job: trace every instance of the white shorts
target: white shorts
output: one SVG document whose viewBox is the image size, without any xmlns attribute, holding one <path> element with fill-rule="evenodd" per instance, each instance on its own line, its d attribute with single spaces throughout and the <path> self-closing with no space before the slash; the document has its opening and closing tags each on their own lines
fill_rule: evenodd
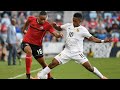
<svg viewBox="0 0 120 90">
<path fill-rule="evenodd" d="M 60 64 L 64 64 L 71 60 L 73 60 L 77 63 L 82 64 L 88 61 L 88 60 L 84 54 L 80 52 L 78 53 L 71 53 L 67 51 L 63 50 L 62 52 L 54 57 L 59 63 Z"/>
</svg>

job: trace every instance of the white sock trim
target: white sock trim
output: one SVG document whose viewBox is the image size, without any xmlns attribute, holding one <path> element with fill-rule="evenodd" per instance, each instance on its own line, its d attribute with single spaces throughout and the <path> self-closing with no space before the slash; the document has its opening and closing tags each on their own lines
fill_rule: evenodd
<svg viewBox="0 0 120 90">
<path fill-rule="evenodd" d="M 44 70 L 47 74 L 48 73 L 52 70 L 47 66 L 48 67 L 44 68 Z"/>
<path fill-rule="evenodd" d="M 103 76 L 98 70 L 96 67 L 93 67 L 94 69 L 93 73 L 99 77 L 99 78 L 103 78 Z"/>
<path fill-rule="evenodd" d="M 49 73 L 51 70 L 48 66 L 46 67 L 41 71 L 41 75 L 45 75 Z"/>
</svg>

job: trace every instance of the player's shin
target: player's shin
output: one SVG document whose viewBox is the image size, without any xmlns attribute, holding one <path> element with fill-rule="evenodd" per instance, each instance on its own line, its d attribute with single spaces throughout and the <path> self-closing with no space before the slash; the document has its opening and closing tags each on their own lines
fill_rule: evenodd
<svg viewBox="0 0 120 90">
<path fill-rule="evenodd" d="M 103 78 L 104 76 L 100 73 L 96 67 L 93 67 L 94 69 L 93 73 L 99 77 L 99 78 Z"/>
<path fill-rule="evenodd" d="M 26 62 L 26 76 L 29 80 L 30 78 L 30 73 L 32 61 L 32 56 L 30 55 L 26 55 L 25 64 Z"/>
</svg>

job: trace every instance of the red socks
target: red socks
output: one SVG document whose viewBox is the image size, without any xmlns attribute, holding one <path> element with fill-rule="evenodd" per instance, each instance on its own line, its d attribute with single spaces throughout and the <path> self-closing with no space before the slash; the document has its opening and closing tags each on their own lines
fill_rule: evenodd
<svg viewBox="0 0 120 90">
<path fill-rule="evenodd" d="M 26 57 L 25 61 L 26 65 L 26 74 L 30 74 L 31 67 L 32 61 L 32 56 L 27 54 Z M 27 77 L 30 78 L 30 77 L 31 76 Z"/>
<path fill-rule="evenodd" d="M 26 65 L 26 75 L 29 80 L 30 78 L 30 74 L 32 61 L 32 56 L 27 54 L 26 55 L 25 61 Z M 50 73 L 48 73 L 48 78 L 52 78 Z"/>
</svg>

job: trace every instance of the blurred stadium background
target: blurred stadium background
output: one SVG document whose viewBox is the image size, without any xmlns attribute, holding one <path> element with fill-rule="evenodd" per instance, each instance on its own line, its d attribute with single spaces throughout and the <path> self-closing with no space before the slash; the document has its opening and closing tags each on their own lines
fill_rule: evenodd
<svg viewBox="0 0 120 90">
<path fill-rule="evenodd" d="M 85 39 L 84 46 L 84 54 L 89 58 L 91 63 L 95 66 L 109 78 L 112 79 L 116 79 L 120 78 L 120 68 L 119 70 L 120 64 L 120 11 L 47 11 L 48 15 L 48 21 L 51 22 L 55 21 L 56 22 L 60 25 L 65 23 L 72 22 L 72 15 L 76 12 L 80 12 L 83 14 L 84 18 L 82 24 L 82 25 L 86 27 L 92 35 L 100 39 L 104 39 L 110 37 L 112 38 L 112 43 L 100 44 L 90 42 Z M 20 44 L 24 35 L 21 31 L 22 26 L 23 26 L 26 21 L 27 17 L 31 15 L 37 16 L 38 15 L 40 11 L 0 11 L 0 38 L 1 36 L 0 43 L 0 79 L 4 79 L 11 78 L 16 79 L 21 78 L 25 79 L 25 66 L 24 59 L 25 55 L 24 52 L 22 52 L 20 48 Z M 69 61 L 71 62 L 61 66 L 60 66 L 54 69 L 52 72 L 55 77 L 55 78 L 62 79 L 92 79 L 97 78 L 97 77 L 91 74 L 80 66 L 81 65 L 76 65 L 73 61 Z M 13 66 L 8 66 L 7 63 L 7 59 L 8 53 L 6 40 L 7 36 L 7 30 L 8 26 L 10 23 L 10 18 L 15 18 L 17 21 L 16 29 L 18 41 L 18 53 L 21 52 L 21 56 L 20 60 L 18 57 L 17 61 L 17 65 Z M 60 39 L 57 39 L 54 37 L 49 33 L 47 33 L 44 38 L 43 41 L 43 49 L 45 56 L 47 62 L 49 63 L 55 55 L 59 53 L 63 49 L 64 45 L 64 41 L 65 37 Z M 38 71 L 39 71 L 41 67 L 37 62 L 36 60 L 33 60 L 32 70 L 33 72 L 33 76 L 35 76 Z"/>
</svg>

